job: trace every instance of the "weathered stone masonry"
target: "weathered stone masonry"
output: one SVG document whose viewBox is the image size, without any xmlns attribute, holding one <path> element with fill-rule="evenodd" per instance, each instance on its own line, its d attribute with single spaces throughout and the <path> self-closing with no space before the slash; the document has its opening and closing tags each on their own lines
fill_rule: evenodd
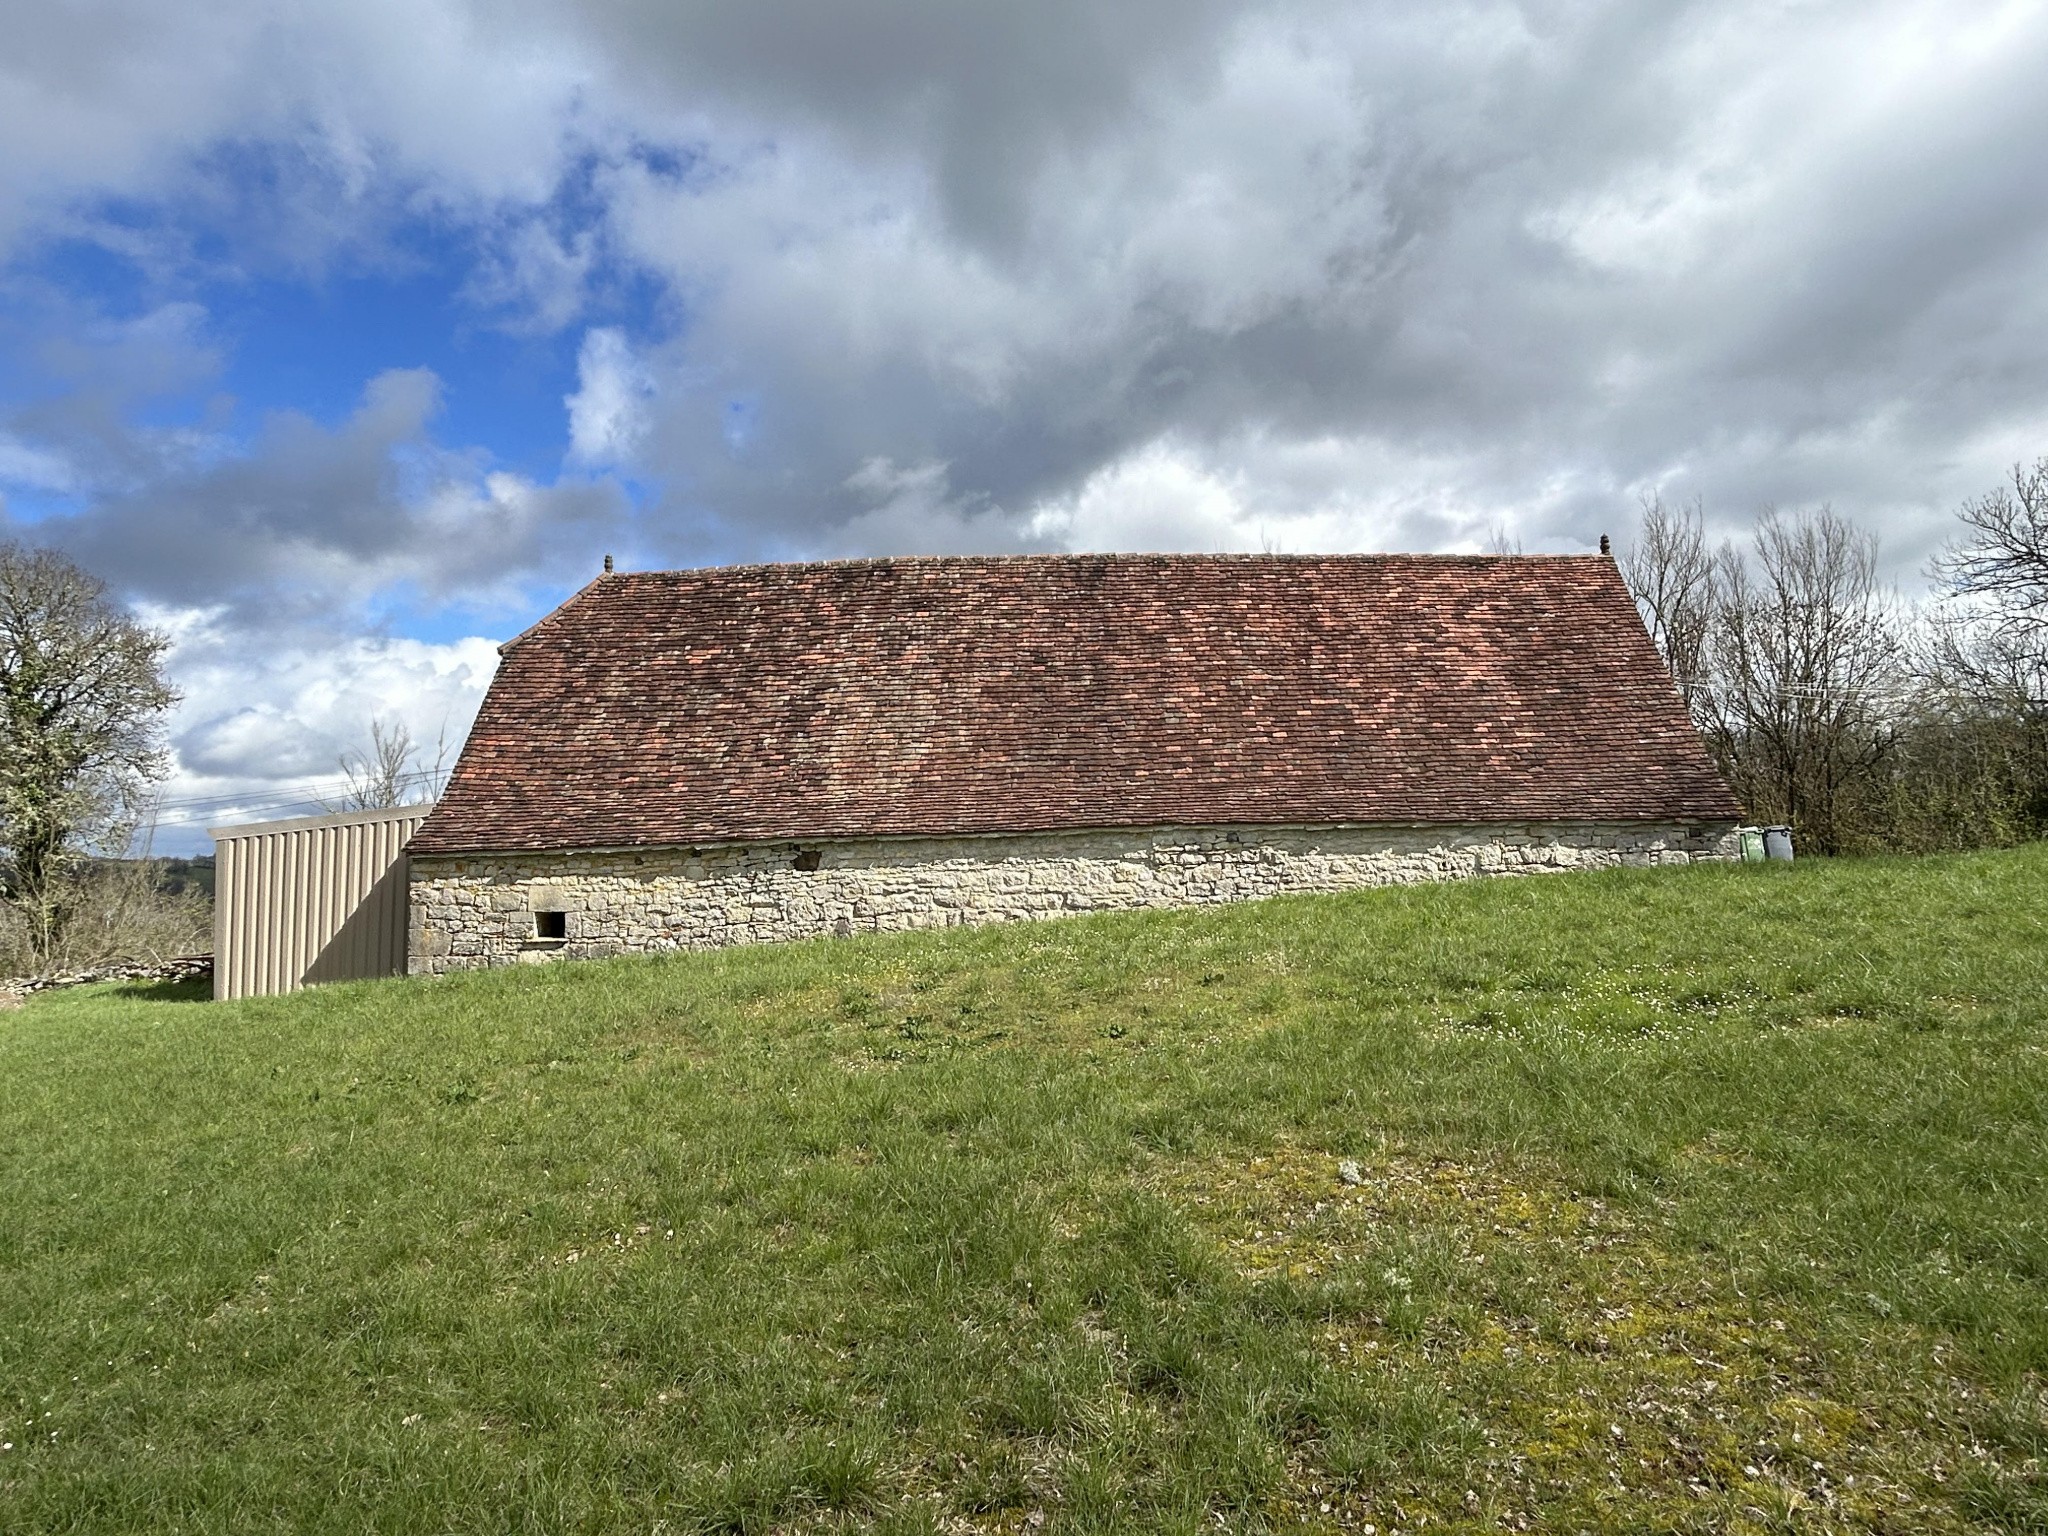
<svg viewBox="0 0 2048 1536">
<path fill-rule="evenodd" d="M 927 839 L 895 838 L 588 852 L 414 856 L 411 866 L 411 969 L 416 975 L 561 957 L 588 957 L 1036 918 L 1095 911 L 1194 906 L 1295 892 L 1327 891 L 1452 878 L 1729 859 L 1736 855 L 1733 821 L 1297 827 L 1186 827 Z M 538 937 L 536 913 L 560 913 L 561 938 Z"/>
</svg>

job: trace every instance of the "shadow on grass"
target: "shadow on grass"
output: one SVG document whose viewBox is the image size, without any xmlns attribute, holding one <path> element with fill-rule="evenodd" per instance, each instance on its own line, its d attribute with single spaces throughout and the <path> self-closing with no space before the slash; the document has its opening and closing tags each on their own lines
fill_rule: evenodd
<svg viewBox="0 0 2048 1536">
<path fill-rule="evenodd" d="M 212 1000 L 213 984 L 210 976 L 196 979 L 122 982 L 112 987 L 101 995 L 125 1001 L 156 1003 L 184 1003 Z"/>
</svg>

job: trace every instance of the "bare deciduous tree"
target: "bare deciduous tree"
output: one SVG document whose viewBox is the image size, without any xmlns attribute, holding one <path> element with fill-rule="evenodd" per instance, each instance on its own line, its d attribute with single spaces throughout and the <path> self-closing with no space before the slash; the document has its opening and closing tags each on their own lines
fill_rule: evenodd
<svg viewBox="0 0 2048 1536">
<path fill-rule="evenodd" d="M 1676 507 L 1668 506 L 1656 495 L 1641 499 L 1642 522 L 1638 534 L 1620 557 L 1619 566 L 1648 630 L 1696 721 L 1701 720 L 1708 680 L 1708 647 L 1717 609 L 1715 560 L 1705 541 L 1703 504 L 1698 500 Z"/>
<path fill-rule="evenodd" d="M 318 802 L 331 811 L 380 809 L 435 799 L 446 776 L 448 746 L 445 731 L 437 738 L 430 762 L 403 722 L 373 718 L 369 726 L 370 744 L 367 750 L 345 751 L 338 760 L 348 786 L 337 798 Z"/>
<path fill-rule="evenodd" d="M 1959 513 L 1965 532 L 1936 561 L 1936 573 L 1954 593 L 1977 600 L 1984 615 L 2005 634 L 2048 648 L 2048 457 L 2030 467 L 2014 465 L 2010 484 L 1964 504 Z"/>
<path fill-rule="evenodd" d="M 0 859 L 4 859 L 5 896 L 27 933 L 31 953 L 43 961 L 58 951 L 73 908 L 66 894 L 84 857 L 94 851 L 124 854 L 145 787 L 168 767 L 160 736 L 160 717 L 179 697 L 161 675 L 169 637 L 140 623 L 110 597 L 104 584 L 56 552 L 0 542 Z"/>
<path fill-rule="evenodd" d="M 1892 740 L 1890 709 L 1904 682 L 1904 648 L 1892 597 L 1877 578 L 1877 540 L 1826 508 L 1789 517 L 1767 510 L 1757 525 L 1748 557 L 1725 545 L 1716 561 L 1717 613 L 1710 640 L 1712 737 L 1737 792 L 1758 818 L 1786 820 L 1820 853 L 1841 852 L 1848 844 L 1854 797 L 1870 786 Z"/>
<path fill-rule="evenodd" d="M 1943 735 L 1967 738 L 1976 751 L 1972 766 L 1994 812 L 1979 818 L 1990 841 L 2010 841 L 2048 831 L 2048 457 L 2030 467 L 2014 465 L 2010 483 L 1959 508 L 1963 532 L 1933 564 L 1947 600 L 1930 613 L 1919 669 L 1923 687 L 1922 716 L 1940 721 Z"/>
<path fill-rule="evenodd" d="M 2010 484 L 1964 504 L 1959 513 L 1965 532 L 1934 561 L 1934 572 L 1950 601 L 1934 614 L 1930 672 L 1942 688 L 1967 693 L 1981 704 L 2030 716 L 2048 709 L 2048 457 L 2031 467 L 2014 465 Z"/>
<path fill-rule="evenodd" d="M 1788 516 L 1769 510 L 1758 519 L 1749 548 L 1708 547 L 1699 503 L 1672 508 L 1653 496 L 1642 503 L 1643 523 L 1620 566 L 1646 624 L 1719 765 L 1754 819 L 1789 822 L 1814 852 L 1838 853 L 1855 841 L 1861 808 L 1879 794 L 1882 766 L 1893 739 L 1895 710 L 1907 682 L 1905 649 L 1893 598 L 1877 577 L 1877 541 L 1827 508 Z"/>
</svg>

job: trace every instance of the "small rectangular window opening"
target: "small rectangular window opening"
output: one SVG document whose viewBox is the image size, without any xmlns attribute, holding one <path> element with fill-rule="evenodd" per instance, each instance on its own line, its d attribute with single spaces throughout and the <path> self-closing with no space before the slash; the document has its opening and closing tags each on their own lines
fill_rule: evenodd
<svg viewBox="0 0 2048 1536">
<path fill-rule="evenodd" d="M 553 939 L 560 940 L 566 938 L 566 913 L 562 911 L 539 911 L 534 913 L 535 925 L 535 937 L 542 939 Z"/>
</svg>

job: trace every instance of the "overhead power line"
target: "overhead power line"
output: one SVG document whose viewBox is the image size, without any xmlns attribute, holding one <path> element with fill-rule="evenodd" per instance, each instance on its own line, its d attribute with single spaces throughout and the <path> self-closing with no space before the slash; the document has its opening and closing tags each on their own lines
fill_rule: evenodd
<svg viewBox="0 0 2048 1536">
<path fill-rule="evenodd" d="M 157 828 L 203 827 L 227 817 L 241 817 L 303 809 L 315 813 L 358 786 L 362 781 L 339 776 L 274 784 L 240 794 L 231 793 L 167 798 L 155 803 L 151 820 Z M 399 790 L 430 785 L 441 776 L 431 769 L 399 775 L 388 782 Z"/>
<path fill-rule="evenodd" d="M 281 782 L 251 791 L 163 798 L 154 803 L 160 810 L 180 810 L 215 805 L 241 805 L 260 799 L 273 799 L 283 796 L 298 799 L 316 799 L 345 793 L 361 781 L 337 775 L 324 778 Z M 406 784 L 431 780 L 438 776 L 435 770 L 421 770 L 394 776 L 393 784 Z"/>
</svg>

